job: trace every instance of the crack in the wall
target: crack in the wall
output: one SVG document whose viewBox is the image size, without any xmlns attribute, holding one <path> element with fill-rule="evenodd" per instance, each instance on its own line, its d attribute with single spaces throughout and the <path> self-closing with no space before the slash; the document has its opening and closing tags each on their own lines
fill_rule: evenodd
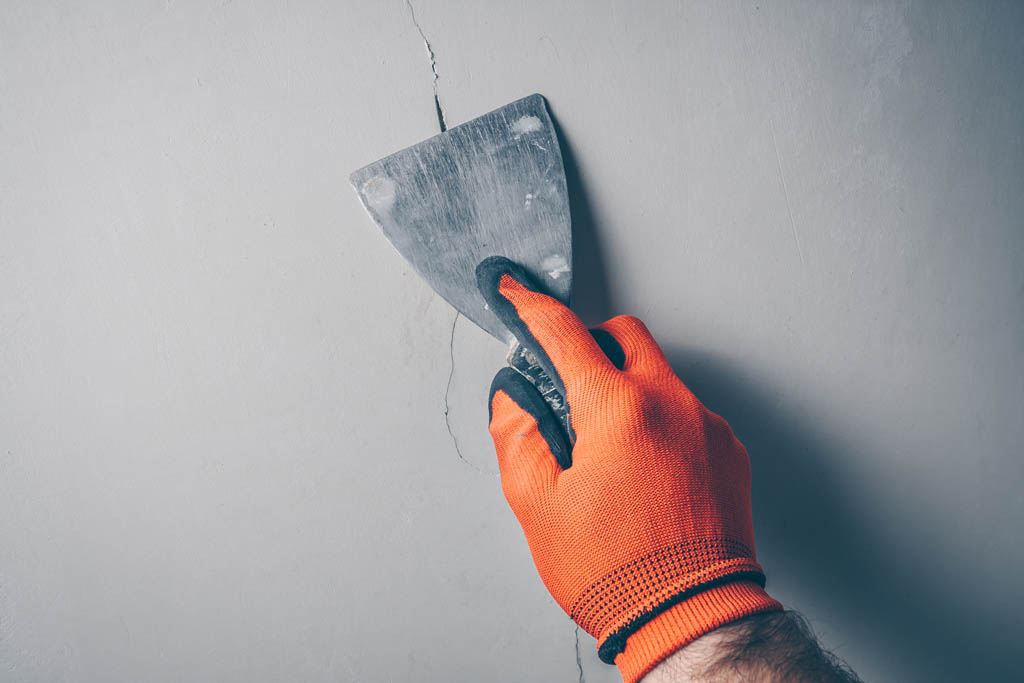
<svg viewBox="0 0 1024 683">
<path fill-rule="evenodd" d="M 452 324 L 449 344 L 450 360 L 450 369 L 444 394 L 444 416 L 447 429 L 458 456 L 461 461 L 478 472 L 483 473 L 483 470 L 465 458 L 462 452 L 453 430 L 449 416 L 449 396 L 455 369 L 454 344 L 454 340 L 457 323 L 462 314 L 457 310 Z"/>
<path fill-rule="evenodd" d="M 410 0 L 405 0 L 412 21 L 422 40 L 427 53 L 433 78 L 432 83 L 434 104 L 439 126 L 441 132 L 445 132 L 447 128 L 444 111 L 440 101 L 438 87 L 439 73 L 437 69 L 436 57 L 432 47 L 422 28 L 416 18 L 415 10 Z"/>
<path fill-rule="evenodd" d="M 585 683 L 584 673 L 580 649 L 580 628 L 577 624 L 575 628 L 575 656 L 578 673 L 578 683 Z"/>
<path fill-rule="evenodd" d="M 781 158 L 778 147 L 773 123 L 771 118 L 768 119 L 770 129 L 771 137 L 776 158 L 779 178 L 784 192 L 790 225 L 801 265 L 806 263 L 803 254 L 799 236 L 793 215 L 792 206 L 786 180 L 782 169 Z"/>
<path fill-rule="evenodd" d="M 444 133 L 447 129 L 444 111 L 440 101 L 438 89 L 439 73 L 437 69 L 436 57 L 430 42 L 426 36 L 416 17 L 415 10 L 410 0 L 405 0 L 405 4 L 408 10 L 413 24 L 422 40 L 429 59 L 432 77 L 433 98 L 440 132 Z M 449 397 L 455 369 L 454 340 L 457 323 L 461 314 L 457 311 L 452 323 L 449 343 L 450 361 L 450 369 L 444 394 L 444 414 L 446 427 L 458 456 L 461 461 L 478 472 L 482 473 L 484 471 L 465 458 L 453 430 L 449 415 L 450 408 Z"/>
<path fill-rule="evenodd" d="M 450 371 L 448 377 L 444 395 L 444 415 L 447 429 L 458 455 L 461 460 L 465 461 L 457 440 L 453 432 L 449 416 L 449 395 L 453 379 L 455 369 L 454 346 L 454 339 L 457 323 L 461 313 L 457 310 L 451 328 L 449 349 L 450 353 Z"/>
</svg>

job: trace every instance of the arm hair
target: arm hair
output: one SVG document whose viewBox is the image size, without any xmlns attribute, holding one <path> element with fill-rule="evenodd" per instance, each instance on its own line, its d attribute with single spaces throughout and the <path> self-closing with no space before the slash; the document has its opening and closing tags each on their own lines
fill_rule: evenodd
<svg viewBox="0 0 1024 683">
<path fill-rule="evenodd" d="M 835 655 L 821 647 L 806 621 L 799 613 L 788 610 L 755 615 L 717 629 L 682 648 L 658 665 L 642 679 L 640 683 L 679 683 L 693 681 L 705 683 L 862 683 L 855 673 Z"/>
</svg>

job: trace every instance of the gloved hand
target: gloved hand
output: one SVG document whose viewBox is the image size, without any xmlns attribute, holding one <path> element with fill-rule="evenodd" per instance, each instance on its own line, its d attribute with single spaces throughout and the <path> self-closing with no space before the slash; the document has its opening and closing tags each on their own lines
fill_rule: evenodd
<svg viewBox="0 0 1024 683">
<path fill-rule="evenodd" d="M 571 444 L 546 403 L 528 381 L 508 367 L 497 373 L 490 390 L 490 429 L 496 448 L 504 494 L 523 529 L 540 576 L 556 601 L 577 624 L 597 639 L 600 659 L 618 665 L 627 683 L 633 683 L 675 650 L 717 627 L 752 614 L 783 609 L 763 591 L 765 576 L 755 557 L 750 494 L 750 470 L 747 452 L 724 420 L 704 407 L 676 376 L 644 324 L 634 317 L 620 316 L 603 323 L 592 335 L 572 311 L 540 291 L 521 268 L 504 258 L 491 257 L 477 267 L 478 285 L 489 306 L 535 356 L 566 397 L 575 445 Z M 565 470 L 557 462 L 572 462 Z"/>
</svg>

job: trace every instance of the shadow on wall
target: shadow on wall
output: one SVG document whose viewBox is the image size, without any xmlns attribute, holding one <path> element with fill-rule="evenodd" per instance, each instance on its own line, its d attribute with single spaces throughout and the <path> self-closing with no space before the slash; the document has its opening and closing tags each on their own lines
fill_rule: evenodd
<svg viewBox="0 0 1024 683">
<path fill-rule="evenodd" d="M 759 388 L 765 386 L 755 378 L 738 376 L 729 366 L 709 354 L 686 349 L 666 348 L 666 355 L 679 376 L 706 405 L 728 421 L 751 454 L 758 545 L 786 558 L 800 571 L 799 581 L 819 594 L 829 596 L 832 611 L 848 623 L 859 623 L 876 637 L 872 650 L 887 653 L 896 667 L 913 674 L 914 681 L 1018 680 L 1021 664 L 1012 644 L 1024 638 L 1022 622 L 1010 623 L 990 598 L 980 605 L 970 600 L 980 587 L 963 585 L 962 576 L 948 576 L 959 566 L 970 562 L 970 558 L 937 556 L 912 539 L 906 546 L 892 547 L 882 534 L 862 522 L 863 514 L 858 514 L 858 493 L 846 485 L 829 465 L 848 455 L 847 449 L 830 446 L 812 424 L 801 423 L 781 410 L 778 400 Z M 921 571 L 908 571 L 909 564 Z M 1001 631 L 1009 623 L 1011 632 Z"/>
<path fill-rule="evenodd" d="M 610 317 L 610 305 L 606 264 L 601 250 L 599 231 L 574 153 L 555 115 L 551 112 L 552 121 L 562 153 L 571 215 L 573 246 L 573 285 L 571 300 L 573 310 L 589 325 L 596 325 Z"/>
<path fill-rule="evenodd" d="M 814 426 L 787 414 L 758 378 L 744 377 L 709 353 L 665 346 L 665 352 L 677 373 L 705 404 L 728 420 L 751 454 L 754 488 L 754 513 L 758 545 L 788 559 L 791 567 L 801 573 L 797 580 L 816 594 L 829 596 L 831 610 L 846 623 L 856 623 L 875 635 L 871 650 L 887 653 L 895 667 L 910 673 L 915 681 L 1017 680 L 1021 668 L 1014 647 L 1024 639 L 1024 622 L 1008 619 L 989 596 L 979 602 L 970 600 L 984 587 L 964 585 L 971 572 L 950 576 L 971 558 L 937 558 L 915 538 L 902 547 L 886 546 L 890 541 L 864 521 L 858 507 L 859 493 L 845 485 L 831 464 L 849 456 L 849 448 L 829 443 Z M 563 154 L 572 218 L 574 261 L 573 309 L 590 325 L 609 318 L 612 310 L 606 264 L 600 243 L 600 231 L 572 148 L 553 113 L 552 118 Z"/>
</svg>

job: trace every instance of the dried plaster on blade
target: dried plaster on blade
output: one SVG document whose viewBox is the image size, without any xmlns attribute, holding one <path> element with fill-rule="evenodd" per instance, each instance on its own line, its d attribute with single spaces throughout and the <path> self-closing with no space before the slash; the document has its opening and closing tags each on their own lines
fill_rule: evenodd
<svg viewBox="0 0 1024 683">
<path fill-rule="evenodd" d="M 562 275 L 570 273 L 569 264 L 564 256 L 558 255 L 553 255 L 544 259 L 541 263 L 541 269 L 546 272 L 551 279 L 558 280 Z"/>
<path fill-rule="evenodd" d="M 518 141 L 525 135 L 542 130 L 543 126 L 541 121 L 537 116 L 531 115 L 524 115 L 512 123 L 510 129 L 513 134 L 513 139 Z M 536 197 L 535 193 L 526 193 L 524 200 L 524 208 L 529 208 Z M 547 150 L 536 141 L 533 144 L 546 151 Z M 551 275 L 557 279 L 558 275 Z M 566 270 L 561 272 L 565 272 L 569 272 Z"/>
<path fill-rule="evenodd" d="M 386 176 L 375 176 L 364 183 L 361 189 L 363 195 L 370 206 L 381 212 L 388 212 L 395 203 L 396 195 L 396 183 L 390 178 Z"/>
<path fill-rule="evenodd" d="M 542 124 L 539 118 L 533 115 L 525 115 L 516 120 L 510 127 L 516 141 L 526 134 L 542 130 Z"/>
</svg>

